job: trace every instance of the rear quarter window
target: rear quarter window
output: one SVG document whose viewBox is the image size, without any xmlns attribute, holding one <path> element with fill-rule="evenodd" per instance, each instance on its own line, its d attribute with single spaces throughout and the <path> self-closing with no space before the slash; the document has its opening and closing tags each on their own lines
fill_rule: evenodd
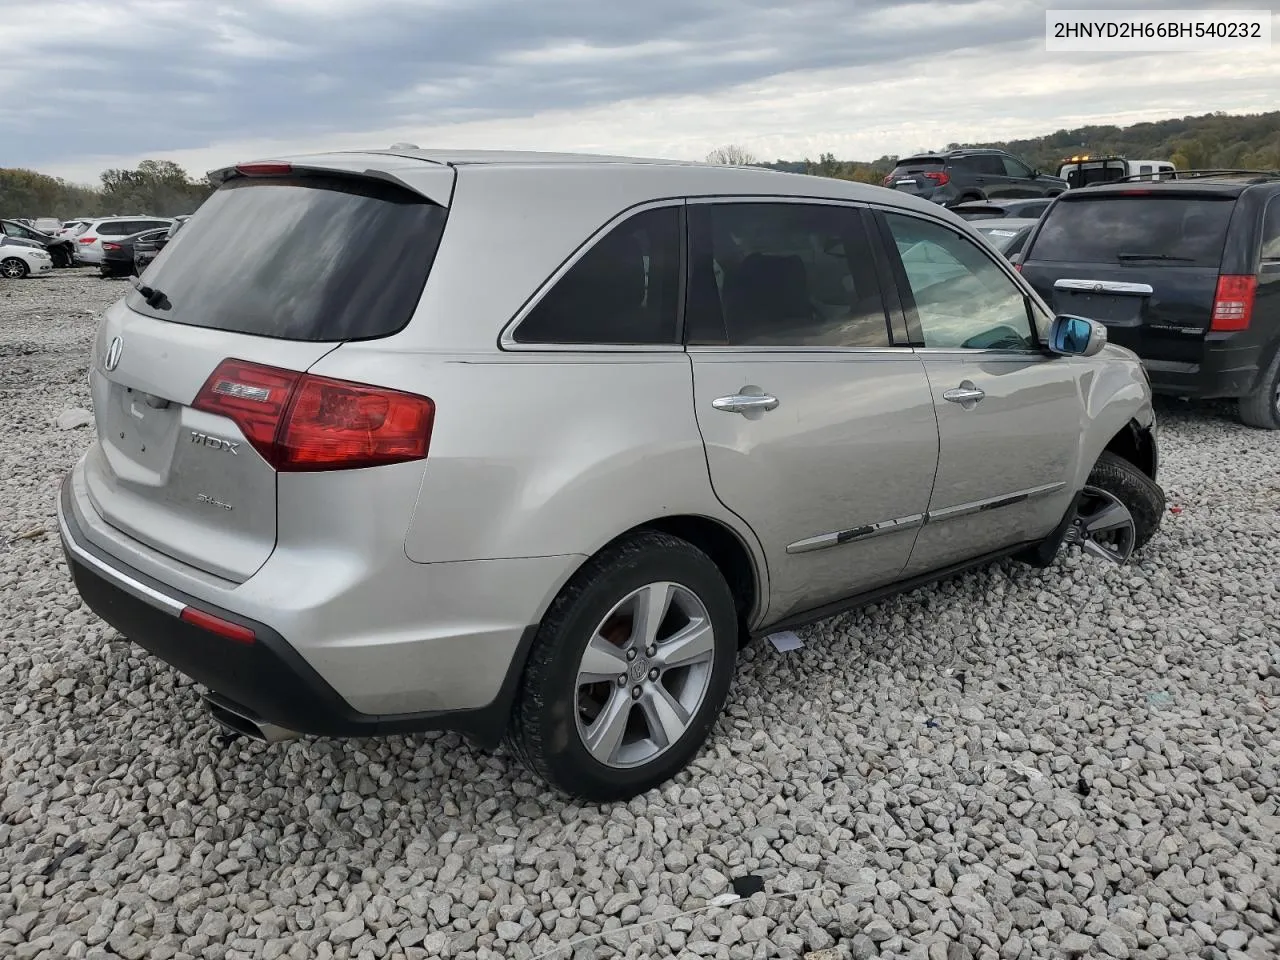
<svg viewBox="0 0 1280 960">
<path fill-rule="evenodd" d="M 1264 216 L 1261 249 L 1261 259 L 1265 261 L 1274 262 L 1280 261 L 1280 193 L 1270 199 Z"/>
<path fill-rule="evenodd" d="M 128 306 L 139 313 L 182 324 L 281 339 L 323 342 L 378 338 L 397 332 L 409 322 L 424 288 L 444 227 L 447 210 L 408 190 L 368 178 L 312 176 L 233 179 L 218 189 L 182 229 L 182 243 L 169 244 L 148 273 L 148 285 L 158 294 L 149 301 L 136 290 L 128 294 Z"/>
<path fill-rule="evenodd" d="M 1127 261 L 1170 265 L 1217 266 L 1222 260 L 1227 228 L 1234 208 L 1234 197 L 1210 198 L 1180 196 L 1144 196 L 1104 195 L 1087 199 L 1061 200 L 1046 213 L 1044 222 L 1027 255 L 1028 261 L 1117 263 Z"/>
</svg>

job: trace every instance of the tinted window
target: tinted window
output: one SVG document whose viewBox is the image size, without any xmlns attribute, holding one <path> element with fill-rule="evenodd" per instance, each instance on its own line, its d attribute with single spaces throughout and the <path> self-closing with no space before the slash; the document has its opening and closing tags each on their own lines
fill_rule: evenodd
<svg viewBox="0 0 1280 960">
<path fill-rule="evenodd" d="M 894 178 L 901 175 L 928 170 L 941 170 L 944 165 L 942 159 L 933 158 L 913 159 L 900 160 L 888 176 Z"/>
<path fill-rule="evenodd" d="M 887 324 L 868 238 L 858 211 L 840 206 L 790 203 L 727 203 L 690 206 L 690 285 L 687 322 L 690 342 L 735 345 L 882 347 L 889 346 Z"/>
<path fill-rule="evenodd" d="M 98 224 L 96 232 L 98 236 L 123 236 L 129 233 L 127 222 L 115 221 Z"/>
<path fill-rule="evenodd" d="M 1264 220 L 1263 233 L 1261 249 L 1261 258 L 1270 261 L 1280 261 L 1280 194 L 1276 194 L 1269 202 Z"/>
<path fill-rule="evenodd" d="M 974 155 L 955 158 L 952 162 L 952 168 L 968 173 L 982 175 L 992 175 L 1001 176 L 1005 175 L 1004 165 L 999 155 Z"/>
<path fill-rule="evenodd" d="M 1148 196 L 1101 195 L 1087 200 L 1061 200 L 1048 212 L 1042 228 L 1029 253 L 1029 258 L 1044 261 L 1104 262 L 1141 262 L 1216 266 L 1221 262 L 1228 223 L 1234 206 L 1234 198 L 1210 199 L 1172 195 Z M 1156 257 L 1144 262 L 1142 257 Z"/>
<path fill-rule="evenodd" d="M 392 334 L 406 325 L 419 300 L 444 227 L 446 211 L 415 193 L 368 178 L 310 177 L 236 179 L 226 183 L 205 202 L 184 231 L 182 242 L 170 245 L 148 274 L 148 284 L 164 295 L 153 308 L 136 290 L 127 294 L 130 308 L 151 316 L 180 323 L 277 338 L 314 341 L 364 339 Z"/>
<path fill-rule="evenodd" d="M 1011 177 L 1024 178 L 1030 177 L 1031 172 L 1030 168 L 1020 161 L 1008 156 L 1000 157 L 1002 162 L 1005 174 Z"/>
<path fill-rule="evenodd" d="M 887 219 L 901 258 L 926 347 L 943 348 L 1035 350 L 1026 297 L 1009 276 L 976 244 L 940 224 L 888 213 Z"/>
<path fill-rule="evenodd" d="M 515 339 L 521 343 L 675 344 L 679 291 L 679 207 L 665 207 L 640 212 L 627 219 L 591 246 L 527 315 L 515 332 Z"/>
</svg>

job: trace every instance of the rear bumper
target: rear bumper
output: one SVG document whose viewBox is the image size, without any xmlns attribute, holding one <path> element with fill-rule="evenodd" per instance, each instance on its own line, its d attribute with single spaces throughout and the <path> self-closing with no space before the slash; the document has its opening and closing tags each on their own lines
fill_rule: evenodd
<svg viewBox="0 0 1280 960">
<path fill-rule="evenodd" d="M 1148 359 L 1143 360 L 1151 381 L 1153 391 L 1157 393 L 1195 399 L 1237 398 L 1248 394 L 1253 388 L 1259 373 L 1262 350 L 1258 345 L 1238 346 L 1225 342 L 1206 341 L 1203 358 L 1200 363 L 1181 363 Z"/>
<path fill-rule="evenodd" d="M 358 710 L 282 634 L 262 620 L 197 597 L 127 564 L 92 541 L 77 511 L 72 473 L 64 481 L 58 503 L 58 523 L 64 551 L 76 587 L 88 607 L 125 637 L 203 685 L 244 716 L 304 734 L 344 737 L 433 730 L 456 730 L 485 745 L 497 744 L 505 730 L 511 706 L 541 611 L 531 611 L 532 624 L 513 631 L 508 657 L 472 666 L 492 672 L 496 695 L 483 706 L 408 712 L 369 713 Z M 230 641 L 179 618 L 187 606 L 253 630 L 254 643 Z M 399 644 L 400 673 L 421 675 L 442 639 L 429 637 L 417 643 Z M 444 642 L 468 645 L 468 636 L 451 636 Z M 349 661 L 348 669 L 358 675 L 360 664 Z M 435 675 L 434 685 L 450 679 Z M 386 672 L 385 662 L 375 673 Z"/>
</svg>

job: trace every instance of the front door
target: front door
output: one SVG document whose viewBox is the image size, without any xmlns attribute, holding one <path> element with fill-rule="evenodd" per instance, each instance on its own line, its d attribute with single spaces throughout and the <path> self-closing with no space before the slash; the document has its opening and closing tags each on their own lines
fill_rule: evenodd
<svg viewBox="0 0 1280 960">
<path fill-rule="evenodd" d="M 889 212 L 882 217 L 898 257 L 892 267 L 898 277 L 910 332 L 929 379 L 939 430 L 939 464 L 927 515 L 905 573 L 913 575 L 945 568 L 1017 544 L 1044 538 L 1061 521 L 1073 498 L 1084 410 L 1078 385 L 1079 365 L 1070 358 L 1050 356 L 1039 347 L 1039 327 L 1045 320 L 1007 270 L 969 238 L 937 221 Z"/>
<path fill-rule="evenodd" d="M 937 427 L 924 365 L 909 347 L 891 347 L 886 315 L 862 209 L 817 201 L 732 201 L 689 204 L 690 259 L 685 333 L 693 366 L 696 416 L 704 439 L 711 479 L 719 499 L 752 527 L 766 551 L 772 597 L 767 617 L 772 621 L 891 582 L 902 573 L 927 508 L 937 460 Z"/>
</svg>

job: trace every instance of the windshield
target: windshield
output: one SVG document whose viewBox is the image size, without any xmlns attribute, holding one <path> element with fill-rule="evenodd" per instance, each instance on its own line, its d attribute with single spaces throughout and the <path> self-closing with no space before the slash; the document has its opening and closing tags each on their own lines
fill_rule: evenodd
<svg viewBox="0 0 1280 960">
<path fill-rule="evenodd" d="M 993 224 L 989 226 L 985 224 L 981 224 L 976 227 L 991 244 L 1002 253 L 1007 252 L 1012 244 L 1029 228 L 1015 228 L 1001 227 Z"/>
<path fill-rule="evenodd" d="M 128 295 L 128 305 L 137 312 L 179 323 L 276 338 L 310 341 L 334 341 L 382 337 L 398 331 L 408 322 L 420 297 L 443 230 L 445 209 L 403 188 L 366 178 L 296 176 L 230 180 L 212 195 L 157 258 L 148 273 L 149 298 L 135 290 Z"/>
<path fill-rule="evenodd" d="M 1101 195 L 1072 201 L 1065 199 L 1053 205 L 1028 255 L 1027 260 L 1112 263 L 1147 260 L 1216 267 L 1222 259 L 1227 228 L 1234 206 L 1234 197 L 1211 198 L 1170 195 L 1163 196 Z"/>
</svg>

